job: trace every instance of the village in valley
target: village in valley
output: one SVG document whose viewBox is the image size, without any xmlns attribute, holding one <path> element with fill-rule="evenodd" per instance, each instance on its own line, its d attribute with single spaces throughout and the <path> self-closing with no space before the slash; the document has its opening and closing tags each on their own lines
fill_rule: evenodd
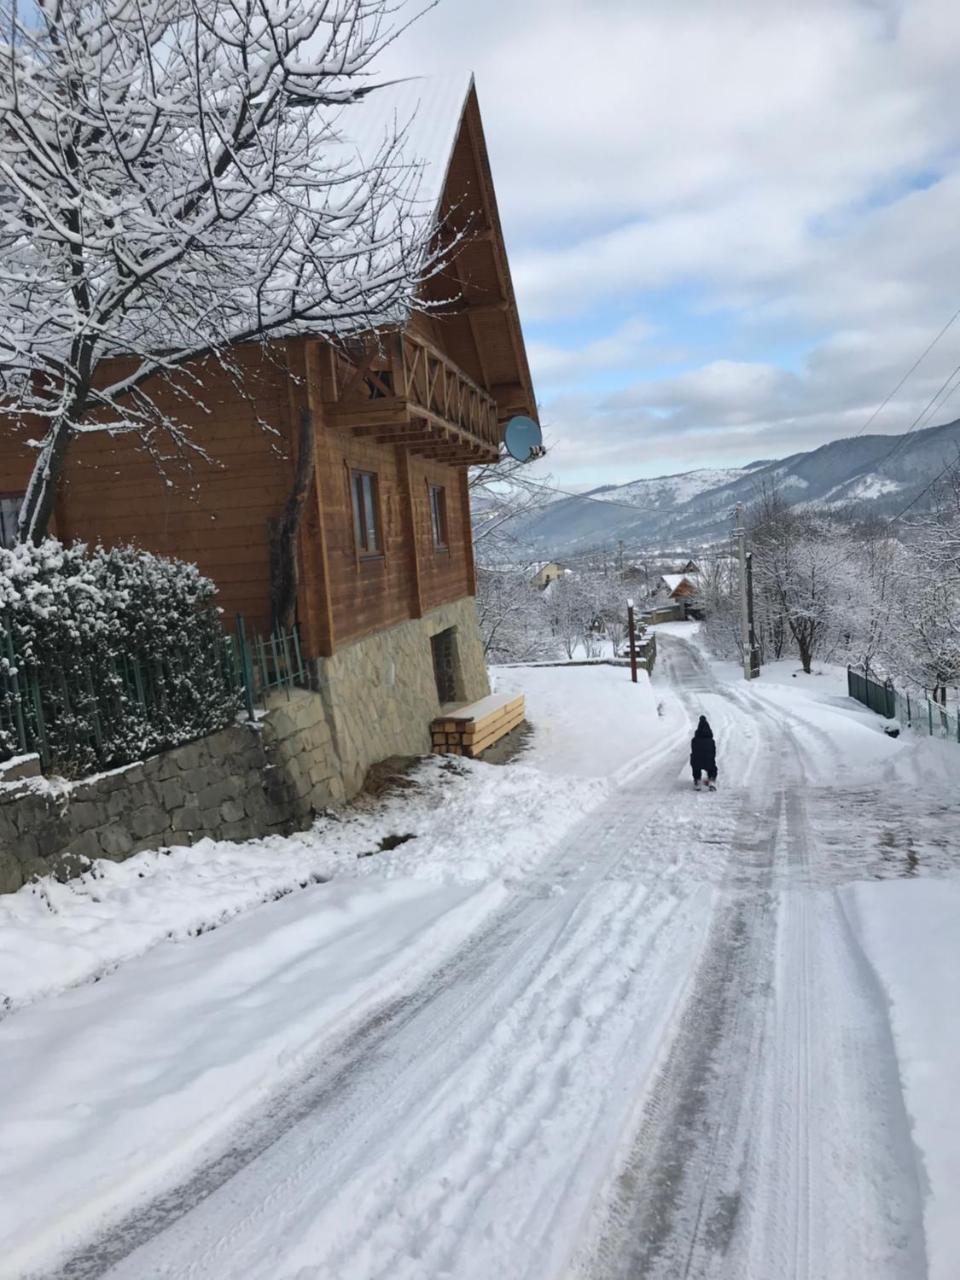
<svg viewBox="0 0 960 1280">
<path fill-rule="evenodd" d="M 960 1250 L 960 1035 L 952 991 L 960 944 L 960 426 L 949 403 L 960 382 L 957 89 L 951 60 L 960 18 L 930 0 L 810 5 L 599 0 L 402 1 L 0 0 L 0 1280 L 956 1280 Z"/>
</svg>

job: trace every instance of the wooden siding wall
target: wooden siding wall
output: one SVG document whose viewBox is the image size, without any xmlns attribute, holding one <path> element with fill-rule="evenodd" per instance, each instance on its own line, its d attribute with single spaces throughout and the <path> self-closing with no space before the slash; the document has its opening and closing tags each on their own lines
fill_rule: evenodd
<svg viewBox="0 0 960 1280">
<path fill-rule="evenodd" d="M 267 361 L 257 347 L 242 351 L 247 399 L 239 395 L 229 378 L 214 364 L 203 369 L 207 413 L 191 410 L 193 440 L 210 454 L 216 465 L 194 457 L 189 468 L 174 460 L 167 469 L 169 484 L 132 435 L 87 434 L 74 442 L 58 507 L 57 533 L 64 541 L 82 540 L 113 545 L 130 542 L 150 551 L 196 563 L 219 587 L 218 603 L 230 620 L 239 611 L 259 630 L 270 624 L 270 523 L 281 513 L 288 497 L 292 471 L 288 455 L 289 409 L 282 348 L 276 358 Z M 161 388 L 155 395 L 183 415 L 183 403 Z M 276 436 L 264 430 L 258 416 L 280 433 Z"/>
<path fill-rule="evenodd" d="M 413 458 L 411 462 L 411 480 L 423 607 L 428 610 L 470 594 L 465 539 L 471 535 L 468 512 L 464 512 L 458 471 L 454 468 Z M 439 549 L 434 545 L 429 493 L 430 484 L 444 487 L 447 527 L 447 549 Z"/>
<path fill-rule="evenodd" d="M 323 431 L 317 442 L 319 474 L 321 478 L 321 507 L 326 531 L 330 597 L 336 646 L 409 618 L 412 578 L 404 531 L 404 515 L 400 499 L 396 453 L 392 447 L 368 442 L 344 432 Z M 377 473 L 383 548 L 383 555 L 365 560 L 358 557 L 354 535 L 350 470 L 371 471 Z M 310 583 L 301 583 L 301 595 L 310 592 Z"/>
</svg>

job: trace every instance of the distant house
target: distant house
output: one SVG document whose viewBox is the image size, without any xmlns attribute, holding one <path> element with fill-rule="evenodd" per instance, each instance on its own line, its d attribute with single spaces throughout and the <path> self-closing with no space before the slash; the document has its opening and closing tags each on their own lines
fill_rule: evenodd
<svg viewBox="0 0 960 1280">
<path fill-rule="evenodd" d="M 688 560 L 681 568 L 680 572 L 685 575 L 693 574 L 697 575 L 700 573 L 700 569 L 696 562 L 692 560 Z"/>
<path fill-rule="evenodd" d="M 532 585 L 541 590 L 545 589 L 552 582 L 562 577 L 566 571 L 563 566 L 556 562 L 546 562 L 534 566 L 534 573 L 532 579 Z"/>
<path fill-rule="evenodd" d="M 667 574 L 660 577 L 653 593 L 654 600 L 661 602 L 668 601 L 679 604 L 691 599 L 697 595 L 699 588 L 699 582 L 697 574 Z"/>
</svg>

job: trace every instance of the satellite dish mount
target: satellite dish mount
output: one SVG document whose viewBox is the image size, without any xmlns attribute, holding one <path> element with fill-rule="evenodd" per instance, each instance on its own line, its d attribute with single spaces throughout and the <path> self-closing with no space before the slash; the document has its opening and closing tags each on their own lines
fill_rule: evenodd
<svg viewBox="0 0 960 1280">
<path fill-rule="evenodd" d="M 542 434 L 540 426 L 531 418 L 524 416 L 515 416 L 506 423 L 504 434 L 504 445 L 509 455 L 521 463 L 528 462 L 545 455 L 546 451 L 542 443 Z"/>
</svg>

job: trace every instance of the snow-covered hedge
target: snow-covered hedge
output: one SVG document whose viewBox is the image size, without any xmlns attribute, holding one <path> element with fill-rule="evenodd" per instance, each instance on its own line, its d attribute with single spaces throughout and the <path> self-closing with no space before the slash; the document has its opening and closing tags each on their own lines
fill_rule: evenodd
<svg viewBox="0 0 960 1280">
<path fill-rule="evenodd" d="M 130 547 L 91 549 L 81 543 L 66 547 L 51 538 L 38 546 L 24 545 L 0 550 L 0 760 L 23 750 L 22 733 L 31 749 L 39 749 L 51 767 L 69 776 L 121 764 L 223 727 L 235 714 L 238 703 L 237 683 L 214 600 L 215 586 L 192 565 L 155 556 Z"/>
</svg>

